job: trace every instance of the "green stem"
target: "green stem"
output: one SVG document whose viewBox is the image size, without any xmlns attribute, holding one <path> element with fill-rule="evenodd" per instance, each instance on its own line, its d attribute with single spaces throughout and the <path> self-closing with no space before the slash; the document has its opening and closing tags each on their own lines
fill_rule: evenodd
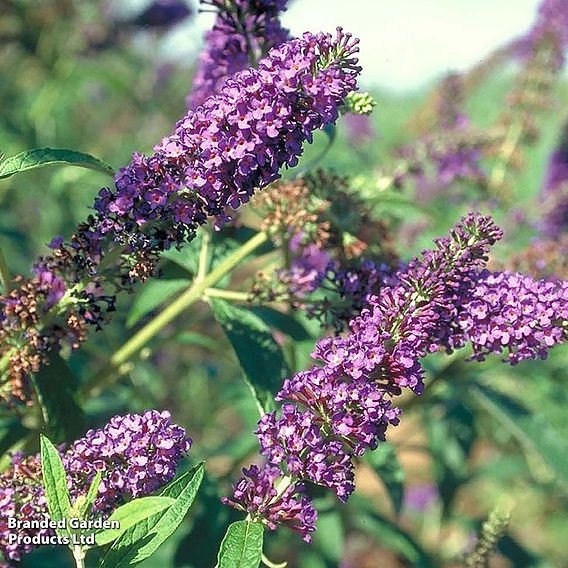
<svg viewBox="0 0 568 568">
<path fill-rule="evenodd" d="M 101 272 L 109 267 L 116 261 L 120 258 L 126 249 L 126 245 L 121 245 L 116 247 L 106 254 L 102 259 L 97 268 L 98 271 Z"/>
<path fill-rule="evenodd" d="M 205 229 L 203 233 L 202 241 L 199 258 L 197 276 L 196 274 L 195 282 L 199 282 L 203 280 L 207 273 L 209 266 L 209 261 L 210 255 L 209 253 L 211 241 L 211 233 L 209 229 Z"/>
<path fill-rule="evenodd" d="M 268 568 L 286 568 L 287 566 L 287 562 L 277 563 L 275 563 L 268 559 L 266 555 L 263 552 L 262 555 L 261 559 L 263 564 Z"/>
<path fill-rule="evenodd" d="M 502 190 L 509 165 L 514 154 L 520 143 L 523 133 L 523 120 L 519 120 L 510 127 L 506 138 L 501 147 L 499 159 L 491 173 L 489 181 L 489 187 L 494 191 L 498 192 Z"/>
<path fill-rule="evenodd" d="M 204 292 L 204 296 L 208 297 L 212 297 L 224 299 L 231 300 L 239 302 L 248 302 L 251 296 L 246 292 L 219 289 L 215 288 L 207 288 Z"/>
<path fill-rule="evenodd" d="M 252 252 L 268 240 L 266 232 L 259 232 L 236 251 L 225 259 L 200 281 L 196 282 L 169 305 L 159 314 L 129 339 L 111 358 L 107 365 L 89 379 L 81 390 L 82 396 L 90 395 L 96 396 L 110 383 L 122 365 L 135 355 L 153 338 L 165 327 L 193 304 L 202 299 L 206 290 L 212 287 L 239 264 Z"/>
<path fill-rule="evenodd" d="M 1 247 L 0 248 L 0 283 L 2 286 L 5 293 L 10 292 L 11 288 L 11 277 L 7 262 L 5 256 Z"/>
<path fill-rule="evenodd" d="M 85 551 L 79 546 L 75 546 L 72 550 L 76 565 L 76 568 L 85 568 Z"/>
<path fill-rule="evenodd" d="M 293 478 L 288 475 L 284 475 L 279 481 L 276 487 L 275 486 L 276 494 L 271 501 L 271 503 L 275 502 L 282 497 L 284 493 L 290 486 L 293 482 Z"/>
</svg>

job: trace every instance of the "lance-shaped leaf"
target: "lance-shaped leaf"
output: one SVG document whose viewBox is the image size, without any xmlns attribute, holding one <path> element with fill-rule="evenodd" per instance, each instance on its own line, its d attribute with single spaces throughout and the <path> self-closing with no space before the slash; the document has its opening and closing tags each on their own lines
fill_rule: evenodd
<svg viewBox="0 0 568 568">
<path fill-rule="evenodd" d="M 77 401 L 77 381 L 69 367 L 59 354 L 52 352 L 49 357 L 49 365 L 44 366 L 33 378 L 33 385 L 36 391 L 45 422 L 48 426 L 48 431 L 51 439 L 57 442 L 71 440 L 83 433 L 85 429 L 84 414 Z"/>
<path fill-rule="evenodd" d="M 283 381 L 290 374 L 281 350 L 272 335 L 269 326 L 258 317 L 243 307 L 233 305 L 221 300 L 211 298 L 211 306 L 215 317 L 222 327 L 234 350 L 244 372 L 248 384 L 259 407 L 259 411 L 263 414 L 274 409 L 274 398 Z"/>
<path fill-rule="evenodd" d="M 357 508 L 352 510 L 352 524 L 362 531 L 373 536 L 376 540 L 401 556 L 414 568 L 434 568 L 434 564 L 432 560 L 421 546 L 408 534 L 393 522 L 378 514 L 370 508 L 373 506 L 365 500 L 355 495 L 351 500 L 351 507 Z"/>
<path fill-rule="evenodd" d="M 345 531 L 342 518 L 340 514 L 337 510 L 331 510 L 318 515 L 318 528 L 314 538 L 314 546 L 320 550 L 324 557 L 335 564 L 339 564 L 343 556 L 345 544 Z"/>
<path fill-rule="evenodd" d="M 512 435 L 518 440 L 523 447 L 537 455 L 547 464 L 554 474 L 557 481 L 564 490 L 568 492 L 568 445 L 543 418 L 532 413 L 519 402 L 509 396 L 482 385 L 477 384 L 471 386 L 471 393 L 474 399 L 498 421 Z"/>
<path fill-rule="evenodd" d="M 78 497 L 73 505 L 73 508 L 79 518 L 83 519 L 87 519 L 95 502 L 102 479 L 102 472 L 98 471 L 93 479 L 86 495 L 82 495 Z"/>
<path fill-rule="evenodd" d="M 95 539 L 97 545 L 101 546 L 111 542 L 120 536 L 131 527 L 153 515 L 158 513 L 171 506 L 176 501 L 173 498 L 160 496 L 150 496 L 136 499 L 127 503 L 116 509 L 108 519 L 109 523 L 115 521 L 119 523 L 119 528 L 115 529 L 106 529 L 96 534 Z"/>
<path fill-rule="evenodd" d="M 4 159 L 0 164 L 0 179 L 7 178 L 18 173 L 46 166 L 60 164 L 70 165 L 99 171 L 114 177 L 114 171 L 112 167 L 103 161 L 89 154 L 67 149 L 41 148 L 37 148 L 24 151 L 16 155 Z"/>
<path fill-rule="evenodd" d="M 187 289 L 192 282 L 188 279 L 175 279 L 171 280 L 163 280 L 149 281 L 139 290 L 133 303 L 126 322 L 126 327 L 132 327 L 143 317 L 164 302 L 182 290 Z"/>
<path fill-rule="evenodd" d="M 172 498 L 176 500 L 166 509 L 139 522 L 125 531 L 113 544 L 101 562 L 99 568 L 124 568 L 138 564 L 155 552 L 158 548 L 176 529 L 180 525 L 194 501 L 204 475 L 204 465 L 201 463 L 172 482 L 161 492 L 160 496 Z"/>
<path fill-rule="evenodd" d="M 397 514 L 400 514 L 402 508 L 404 491 L 404 482 L 405 476 L 404 471 L 397 456 L 395 448 L 391 444 L 385 443 L 381 443 L 378 449 L 368 454 L 367 460 L 384 484 L 388 492 L 394 508 Z"/>
<path fill-rule="evenodd" d="M 50 440 L 41 434 L 40 437 L 41 461 L 43 483 L 48 509 L 51 520 L 56 521 L 64 521 L 65 528 L 56 528 L 57 533 L 63 535 L 70 535 L 69 531 L 66 527 L 68 522 L 72 515 L 72 508 L 70 496 L 67 485 L 67 481 L 65 469 L 60 456 L 57 450 Z"/>
<path fill-rule="evenodd" d="M 261 319 L 270 326 L 287 335 L 297 341 L 305 341 L 309 340 L 314 342 L 314 338 L 304 326 L 293 316 L 265 306 L 254 306 L 250 311 Z"/>
<path fill-rule="evenodd" d="M 261 523 L 241 520 L 234 522 L 229 526 L 221 544 L 219 552 L 217 568 L 257 568 L 260 564 L 262 556 L 263 539 L 264 527 Z"/>
</svg>

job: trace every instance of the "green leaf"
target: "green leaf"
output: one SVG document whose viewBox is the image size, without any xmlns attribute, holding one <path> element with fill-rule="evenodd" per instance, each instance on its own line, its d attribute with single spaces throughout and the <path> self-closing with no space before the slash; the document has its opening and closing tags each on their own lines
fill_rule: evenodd
<svg viewBox="0 0 568 568">
<path fill-rule="evenodd" d="M 213 351 L 217 351 L 219 346 L 217 341 L 207 336 L 197 332 L 189 332 L 185 331 L 187 332 L 182 332 L 175 336 L 175 340 L 180 343 L 184 345 L 193 345 L 205 348 Z"/>
<path fill-rule="evenodd" d="M 73 506 L 76 510 L 80 519 L 86 519 L 89 515 L 97 497 L 100 484 L 102 480 L 102 472 L 98 470 L 90 485 L 86 496 L 79 496 Z"/>
<path fill-rule="evenodd" d="M 194 501 L 204 475 L 204 465 L 200 464 L 171 483 L 161 492 L 161 496 L 175 499 L 174 503 L 166 509 L 132 526 L 115 541 L 100 563 L 100 568 L 124 568 L 138 564 L 154 553 L 158 548 L 176 529 L 180 525 Z"/>
<path fill-rule="evenodd" d="M 114 176 L 114 171 L 112 167 L 103 161 L 88 154 L 76 151 L 65 149 L 41 148 L 37 148 L 24 151 L 14 156 L 4 159 L 0 164 L 0 179 L 7 178 L 18 173 L 50 165 L 61 164 L 65 164 L 95 170 L 105 173 L 110 176 Z"/>
<path fill-rule="evenodd" d="M 40 434 L 41 462 L 43 484 L 47 501 L 48 510 L 51 520 L 56 521 L 65 520 L 65 525 L 72 515 L 72 509 L 70 496 L 67 485 L 67 478 L 63 463 L 57 450 L 48 438 Z M 56 528 L 57 533 L 63 535 L 70 535 L 68 528 Z"/>
<path fill-rule="evenodd" d="M 338 511 L 331 511 L 318 515 L 318 530 L 315 535 L 314 540 L 314 544 L 328 560 L 334 561 L 335 564 L 339 564 L 344 552 L 345 533 L 342 518 Z"/>
<path fill-rule="evenodd" d="M 0 422 L 0 456 L 6 454 L 12 447 L 32 431 L 24 427 L 18 419 L 6 418 Z"/>
<path fill-rule="evenodd" d="M 444 399 L 432 407 L 427 407 L 425 420 L 430 452 L 433 458 L 433 467 L 440 496 L 445 512 L 449 511 L 460 487 L 470 479 L 470 458 L 476 436 L 476 425 L 475 416 L 467 402 L 459 399 L 464 397 L 463 391 L 458 388 L 448 388 Z"/>
<path fill-rule="evenodd" d="M 139 498 L 129 502 L 115 510 L 108 519 L 109 522 L 116 521 L 120 524 L 118 529 L 106 529 L 96 534 L 95 539 L 98 546 L 102 546 L 111 542 L 117 538 L 131 527 L 153 515 L 160 512 L 169 507 L 176 501 L 173 498 L 160 496 L 152 496 Z"/>
<path fill-rule="evenodd" d="M 512 566 L 516 568 L 552 568 L 552 565 L 542 557 L 538 556 L 519 543 L 512 537 L 508 535 L 504 535 L 497 544 L 497 551 L 510 561 Z"/>
<path fill-rule="evenodd" d="M 180 291 L 186 288 L 191 284 L 191 280 L 187 279 L 176 279 L 174 280 L 157 280 L 147 282 L 139 291 L 136 296 L 127 318 L 126 326 L 131 327 L 137 323 L 143 317 Z"/>
<path fill-rule="evenodd" d="M 314 339 L 307 329 L 296 319 L 292 316 L 271 308 L 255 306 L 249 310 L 256 315 L 268 325 L 287 335 L 296 341 L 304 341 L 309 340 L 313 342 Z"/>
<path fill-rule="evenodd" d="M 404 482 L 405 476 L 404 471 L 397 456 L 395 448 L 389 443 L 382 443 L 377 450 L 372 452 L 367 455 L 367 461 L 383 482 L 388 492 L 396 513 L 400 514 L 402 508 L 404 492 Z"/>
<path fill-rule="evenodd" d="M 192 275 L 197 274 L 202 238 L 201 232 L 191 241 L 180 249 L 172 248 L 162 253 L 161 257 L 169 261 L 174 263 Z"/>
<path fill-rule="evenodd" d="M 260 564 L 262 556 L 263 539 L 264 527 L 261 523 L 241 520 L 230 524 L 221 544 L 218 557 L 218 568 L 257 568 Z"/>
<path fill-rule="evenodd" d="M 262 414 L 269 412 L 275 408 L 274 396 L 281 387 L 283 379 L 290 374 L 282 352 L 272 336 L 270 329 L 259 317 L 247 309 L 218 299 L 211 298 L 211 308 L 216 319 L 223 328 L 235 352 L 250 388 Z"/>
<path fill-rule="evenodd" d="M 67 364 L 58 353 L 51 352 L 49 358 L 49 364 L 43 367 L 40 372 L 33 376 L 32 380 L 48 431 L 50 438 L 57 442 L 71 440 L 83 433 L 85 429 L 85 419 L 84 414 L 77 400 L 77 381 Z"/>
<path fill-rule="evenodd" d="M 395 524 L 383 517 L 372 511 L 365 512 L 364 509 L 369 509 L 367 504 L 362 498 L 353 499 L 353 503 L 359 505 L 357 510 L 353 515 L 353 523 L 362 531 L 373 536 L 381 543 L 389 549 L 399 554 L 408 561 L 413 568 L 434 568 L 434 564 L 427 554 L 414 539 Z"/>
<path fill-rule="evenodd" d="M 564 490 L 568 492 L 568 445 L 565 439 L 560 437 L 549 423 L 542 417 L 534 415 L 518 401 L 504 394 L 482 385 L 477 384 L 471 386 L 471 393 L 474 399 L 498 421 L 507 431 L 519 441 L 522 446 L 540 457 L 549 467 L 554 474 L 557 482 Z"/>
</svg>

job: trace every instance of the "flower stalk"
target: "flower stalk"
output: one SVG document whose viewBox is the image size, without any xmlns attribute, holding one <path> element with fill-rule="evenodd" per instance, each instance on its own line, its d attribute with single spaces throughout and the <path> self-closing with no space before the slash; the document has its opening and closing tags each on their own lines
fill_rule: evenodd
<svg viewBox="0 0 568 568">
<path fill-rule="evenodd" d="M 202 299 L 211 288 L 238 265 L 250 254 L 268 240 L 268 235 L 264 232 L 259 232 L 236 251 L 228 257 L 200 280 L 196 280 L 193 285 L 189 288 L 152 320 L 143 327 L 118 350 L 114 354 L 108 363 L 85 384 L 81 392 L 84 397 L 98 395 L 104 388 L 110 384 L 122 365 L 133 357 L 152 339 L 165 327 L 193 304 Z"/>
<path fill-rule="evenodd" d="M 3 251 L 0 246 L 0 283 L 5 293 L 9 292 L 11 289 L 10 281 L 11 283 L 11 277 L 7 262 Z"/>
</svg>

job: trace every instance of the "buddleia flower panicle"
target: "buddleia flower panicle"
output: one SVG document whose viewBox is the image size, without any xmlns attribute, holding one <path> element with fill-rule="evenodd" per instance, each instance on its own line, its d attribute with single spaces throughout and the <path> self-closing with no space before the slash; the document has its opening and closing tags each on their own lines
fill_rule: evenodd
<svg viewBox="0 0 568 568">
<path fill-rule="evenodd" d="M 192 11 L 185 0 L 153 0 L 144 10 L 126 23 L 132 26 L 161 30 L 166 29 L 182 22 L 192 15 Z"/>
<path fill-rule="evenodd" d="M 73 503 L 79 496 L 85 496 L 97 472 L 102 472 L 102 478 L 92 512 L 97 518 L 109 516 L 113 510 L 130 499 L 152 494 L 173 479 L 181 459 L 188 454 L 192 443 L 185 430 L 173 423 L 169 412 L 149 410 L 141 414 L 131 414 L 113 417 L 102 429 L 88 431 L 84 437 L 59 450 L 67 475 L 67 483 Z M 40 454 L 27 457 L 17 454 L 13 456 L 12 466 L 0 474 L 0 514 L 2 521 L 0 528 L 0 549 L 7 560 L 18 560 L 33 549 L 33 545 L 20 542 L 10 543 L 7 519 L 12 516 L 19 520 L 43 520 L 48 514 L 46 498 L 42 483 Z M 20 529 L 21 536 L 54 535 L 53 529 Z"/>
<path fill-rule="evenodd" d="M 40 259 L 34 269 L 36 276 L 0 300 L 0 335 L 2 354 L 12 360 L 10 379 L 15 389 L 3 396 L 22 396 L 26 373 L 37 371 L 47 352 L 64 344 L 75 346 L 83 340 L 87 325 L 99 327 L 106 321 L 106 313 L 113 310 L 116 293 L 155 273 L 159 253 L 174 246 L 180 246 L 194 237 L 196 229 L 212 216 L 224 223 L 227 208 L 235 209 L 249 200 L 253 193 L 278 179 L 281 168 L 296 166 L 304 143 L 312 140 L 313 131 L 336 121 L 342 101 L 348 93 L 356 89 L 358 40 L 338 29 L 337 34 L 306 34 L 271 50 L 267 57 L 260 61 L 258 69 L 247 69 L 228 79 L 221 90 L 179 121 L 173 134 L 163 139 L 150 156 L 135 153 L 130 164 L 119 171 L 115 178 L 115 187 L 102 189 L 94 203 L 95 214 L 82 224 L 68 244 L 58 237 L 51 244 L 52 254 Z M 45 285 L 57 282 L 58 291 L 55 296 Z"/>
<path fill-rule="evenodd" d="M 526 57 L 532 57 L 540 49 L 545 48 L 552 51 L 552 60 L 558 70 L 564 65 L 564 52 L 568 46 L 568 8 L 564 0 L 542 0 L 538 8 L 536 19 L 529 31 L 520 39 L 517 45 L 520 54 Z"/>
<path fill-rule="evenodd" d="M 473 358 L 482 361 L 489 354 L 506 354 L 506 361 L 513 364 L 529 359 L 546 358 L 549 348 L 568 340 L 568 281 L 557 281 L 537 280 L 519 273 L 503 272 L 490 272 L 486 270 L 477 274 L 477 282 L 458 307 L 458 312 L 451 347 L 459 346 L 469 343 L 473 348 Z"/>
<path fill-rule="evenodd" d="M 272 48 L 290 40 L 290 32 L 282 26 L 279 20 L 280 13 L 286 10 L 287 0 L 215 0 L 201 0 L 201 6 L 211 6 L 217 13 L 213 28 L 205 34 L 205 46 L 200 55 L 197 68 L 192 84 L 192 89 L 187 98 L 188 108 L 195 108 L 204 102 L 207 97 L 220 91 L 226 79 L 232 75 L 250 66 L 254 66 Z"/>
<path fill-rule="evenodd" d="M 303 485 L 298 483 L 287 484 L 283 490 L 278 489 L 282 480 L 282 472 L 279 467 L 268 465 L 260 467 L 253 465 L 248 468 L 243 468 L 243 477 L 233 486 L 233 498 L 222 497 L 223 503 L 250 515 L 251 519 L 266 524 L 271 530 L 275 530 L 278 525 L 283 525 L 301 534 L 306 542 L 311 542 L 311 533 L 315 531 L 315 525 L 317 518 L 317 513 L 309 496 L 305 495 Z"/>
<path fill-rule="evenodd" d="M 347 335 L 321 338 L 311 356 L 320 363 L 287 379 L 276 398 L 283 403 L 281 409 L 262 416 L 256 432 L 262 456 L 295 480 L 307 481 L 332 489 L 341 501 L 346 501 L 354 490 L 354 457 L 376 448 L 384 440 L 388 426 L 399 424 L 400 410 L 393 405 L 392 398 L 408 388 L 420 395 L 423 389 L 422 358 L 440 349 L 453 349 L 469 342 L 473 347 L 476 359 L 488 352 L 509 352 L 508 362 L 515 363 L 523 359 L 544 355 L 547 349 L 567 339 L 568 309 L 567 283 L 536 282 L 516 274 L 490 273 L 484 269 L 489 249 L 502 235 L 491 218 L 471 213 L 451 230 L 449 236 L 435 240 L 436 249 L 425 251 L 396 273 L 389 284 L 381 287 L 377 295 L 370 297 L 360 315 L 351 320 Z M 505 325 L 514 326 L 507 337 Z"/>
</svg>

